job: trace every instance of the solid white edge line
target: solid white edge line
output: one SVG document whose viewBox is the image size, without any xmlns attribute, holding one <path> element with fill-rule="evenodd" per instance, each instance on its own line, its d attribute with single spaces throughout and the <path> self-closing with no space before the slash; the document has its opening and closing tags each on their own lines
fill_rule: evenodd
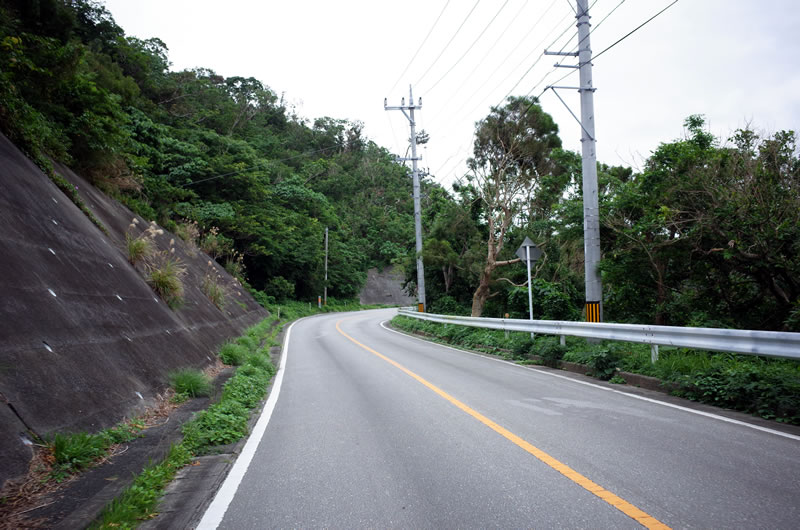
<svg viewBox="0 0 800 530">
<path fill-rule="evenodd" d="M 742 426 L 776 435 L 794 440 L 800 441 L 800 436 L 756 425 L 707 412 L 701 411 L 678 405 L 606 387 L 585 381 L 581 381 L 573 378 L 528 366 L 520 365 L 510 361 L 495 358 L 431 341 L 389 328 L 385 325 L 388 320 L 381 322 L 381 327 L 388 331 L 430 344 L 479 357 L 485 359 L 532 371 L 541 374 L 588 386 L 632 398 L 699 415 L 729 423 Z"/>
<path fill-rule="evenodd" d="M 265 406 L 243 449 L 222 485 L 197 526 L 197 530 L 211 530 L 216 529 L 223 519 L 225 514 L 237 491 L 239 486 L 251 463 L 275 408 L 280 392 L 289 351 L 288 346 L 292 327 L 302 319 L 294 321 L 288 328 L 284 340 L 281 362 Z"/>
</svg>

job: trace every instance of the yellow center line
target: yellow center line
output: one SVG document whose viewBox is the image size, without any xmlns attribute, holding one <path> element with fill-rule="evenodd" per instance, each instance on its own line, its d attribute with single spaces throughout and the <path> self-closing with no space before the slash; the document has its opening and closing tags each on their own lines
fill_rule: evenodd
<svg viewBox="0 0 800 530">
<path fill-rule="evenodd" d="M 367 351 L 399 369 L 452 404 L 532 455 L 542 462 L 644 526 L 649 529 L 665 530 L 671 528 L 628 502 L 597 484 L 558 460 L 468 406 L 402 365 L 355 339 L 343 331 L 340 326 L 341 320 L 336 322 L 336 328 L 340 334 Z"/>
</svg>

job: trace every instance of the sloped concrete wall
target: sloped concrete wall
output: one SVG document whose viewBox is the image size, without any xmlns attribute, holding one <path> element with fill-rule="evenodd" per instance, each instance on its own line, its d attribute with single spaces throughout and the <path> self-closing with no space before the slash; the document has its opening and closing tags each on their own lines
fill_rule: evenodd
<svg viewBox="0 0 800 530">
<path fill-rule="evenodd" d="M 176 253 L 186 266 L 184 306 L 172 311 L 145 282 L 141 273 L 128 263 L 124 250 L 124 235 L 135 214 L 98 191 L 66 167 L 57 167 L 57 172 L 75 184 L 84 201 L 110 232 L 107 237 L 31 162 L 5 138 L 0 136 L 0 401 L 0 484 L 26 471 L 30 459 L 29 430 L 41 437 L 64 431 L 99 430 L 141 410 L 167 387 L 169 372 L 186 367 L 201 368 L 211 361 L 220 344 L 269 315 L 226 272 L 209 257 L 166 232 L 155 239 L 160 249 L 168 249 L 170 239 L 175 238 Z M 199 289 L 208 266 L 219 272 L 228 295 L 221 311 Z M 148 225 L 141 217 L 135 236 Z"/>
<path fill-rule="evenodd" d="M 416 298 L 407 295 L 403 288 L 404 276 L 402 269 L 398 267 L 388 267 L 382 270 L 374 268 L 368 270 L 367 280 L 359 295 L 360 304 L 379 304 L 403 306 L 416 305 Z"/>
</svg>

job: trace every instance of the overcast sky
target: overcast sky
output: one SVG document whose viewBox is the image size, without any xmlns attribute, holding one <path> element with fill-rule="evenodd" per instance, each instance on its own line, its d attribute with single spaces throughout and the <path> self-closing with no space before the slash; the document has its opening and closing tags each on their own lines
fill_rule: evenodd
<svg viewBox="0 0 800 530">
<path fill-rule="evenodd" d="M 573 0 L 408 0 L 400 3 L 381 0 L 224 0 L 105 0 L 106 6 L 126 33 L 140 38 L 158 37 L 167 44 L 173 71 L 203 66 L 225 76 L 256 77 L 295 107 L 299 115 L 311 119 L 323 116 L 363 121 L 366 136 L 401 156 L 407 151 L 408 122 L 400 112 L 383 110 L 384 96 L 395 106 L 408 94 L 409 84 L 424 103 L 416 122 L 431 135 L 421 162 L 441 184 L 448 185 L 464 171 L 464 160 L 470 154 L 473 126 L 508 94 L 539 96 L 546 86 L 571 70 L 553 68 L 556 57 L 541 55 L 546 46 L 572 51 L 577 45 Z M 705 114 L 712 133 L 725 138 L 748 123 L 765 132 L 798 128 L 800 120 L 800 3 L 795 0 L 682 0 L 593 62 L 598 160 L 608 164 L 638 167 L 659 144 L 683 136 L 682 121 L 690 114 Z M 592 22 L 591 47 L 596 55 L 672 2 L 667 0 L 596 0 L 590 9 Z M 541 104 L 557 121 L 565 148 L 580 151 L 580 127 L 552 92 L 542 95 Z M 576 91 L 561 91 L 562 97 L 579 117 L 579 97 Z M 576 72 L 557 84 L 575 86 L 578 76 Z"/>
</svg>

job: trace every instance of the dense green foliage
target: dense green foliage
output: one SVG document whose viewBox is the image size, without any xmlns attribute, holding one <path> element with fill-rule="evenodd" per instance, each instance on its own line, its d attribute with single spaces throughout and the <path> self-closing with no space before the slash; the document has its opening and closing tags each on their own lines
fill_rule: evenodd
<svg viewBox="0 0 800 530">
<path fill-rule="evenodd" d="M 69 163 L 140 214 L 188 238 L 248 284 L 262 305 L 316 299 L 324 287 L 323 231 L 330 227 L 329 295 L 341 299 L 352 299 L 362 286 L 367 267 L 404 263 L 410 292 L 415 288 L 411 186 L 407 168 L 396 163 L 390 153 L 363 136 L 360 122 L 326 118 L 307 120 L 296 115 L 272 89 L 250 76 L 224 77 L 204 68 L 170 72 L 167 46 L 157 38 L 144 40 L 126 35 L 98 0 L 3 0 L 0 4 L 0 129 L 46 170 L 50 158 Z M 800 331 L 800 167 L 794 131 L 781 131 L 761 137 L 752 130 L 736 131 L 728 141 L 706 133 L 702 116 L 688 117 L 685 137 L 659 146 L 640 170 L 598 165 L 605 319 L 609 321 Z M 581 319 L 584 285 L 581 162 L 577 154 L 562 149 L 557 126 L 535 99 L 511 97 L 477 124 L 469 172 L 450 194 L 423 178 L 423 225 L 428 311 L 527 317 L 526 273 L 513 252 L 527 235 L 545 252 L 533 269 L 534 318 Z M 225 302 L 207 281 L 203 290 L 220 308 Z"/>
<path fill-rule="evenodd" d="M 585 365 L 589 375 L 616 383 L 625 383 L 617 374 L 622 371 L 655 377 L 675 388 L 675 394 L 694 400 L 749 413 L 782 422 L 800 425 L 800 362 L 796 361 L 692 350 L 681 348 L 662 348 L 658 360 L 652 364 L 648 345 L 605 341 L 598 344 L 591 344 L 580 338 L 566 337 L 566 346 L 561 346 L 558 338 L 538 334 L 534 341 L 526 333 L 514 333 L 455 325 L 444 325 L 398 315 L 390 322 L 394 327 L 413 333 L 420 333 L 439 341 L 502 356 L 521 363 L 535 362 L 556 368 L 561 360 Z"/>
<path fill-rule="evenodd" d="M 726 144 L 705 131 L 703 117 L 693 116 L 686 120 L 686 137 L 658 147 L 639 174 L 622 167 L 598 166 L 603 259 L 600 266 L 604 287 L 605 319 L 609 321 L 689 326 L 800 331 L 800 162 L 794 132 L 779 132 L 762 138 L 750 130 L 739 130 Z M 547 174 L 537 170 L 535 178 L 502 167 L 476 168 L 464 183 L 455 186 L 455 199 L 431 201 L 424 250 L 428 309 L 433 312 L 528 318 L 526 266 L 519 262 L 507 264 L 526 235 L 545 253 L 533 268 L 533 312 L 536 319 L 574 320 L 580 318 L 583 304 L 583 228 L 580 157 L 550 144 L 546 160 Z M 482 311 L 475 313 L 478 294 L 486 298 Z M 504 234 L 498 228 L 512 215 L 512 220 Z M 490 293 L 480 292 L 488 275 Z M 520 102 L 511 98 L 507 106 L 514 109 Z M 542 110 L 532 101 L 530 108 L 540 115 Z M 505 114 L 494 108 L 492 117 Z M 492 205 L 491 197 L 504 197 Z M 493 261 L 507 266 L 493 268 Z M 406 279 L 414 281 L 409 269 Z"/>
<path fill-rule="evenodd" d="M 241 255 L 249 284 L 275 299 L 313 299 L 324 290 L 323 229 L 330 226 L 329 294 L 334 297 L 351 298 L 359 292 L 369 266 L 385 266 L 401 258 L 412 246 L 411 184 L 406 168 L 396 163 L 390 153 L 362 136 L 360 123 L 326 118 L 309 121 L 296 116 L 271 89 L 252 77 L 222 77 L 207 69 L 170 72 L 166 45 L 157 38 L 142 40 L 126 35 L 102 4 L 94 0 L 4 0 L 0 5 L 0 129 L 44 168 L 49 164 L 48 156 L 71 165 L 143 216 L 173 230 L 185 220 L 197 222 L 201 247 L 223 264 Z"/>
</svg>

